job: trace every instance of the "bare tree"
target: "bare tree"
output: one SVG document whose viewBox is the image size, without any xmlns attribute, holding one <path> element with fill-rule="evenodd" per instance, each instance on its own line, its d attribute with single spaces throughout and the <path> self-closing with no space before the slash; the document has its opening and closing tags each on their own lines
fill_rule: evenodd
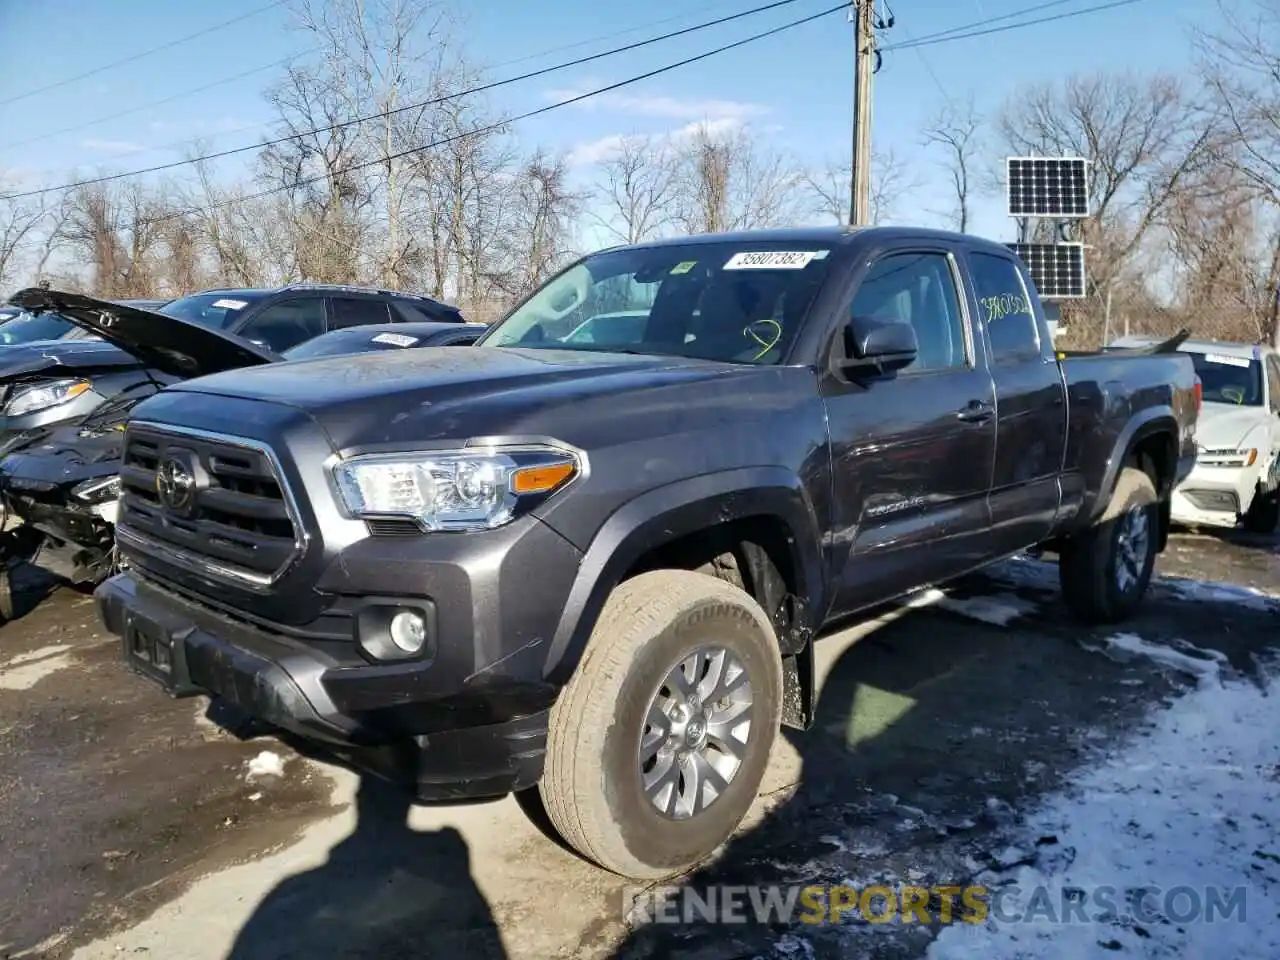
<svg viewBox="0 0 1280 960">
<path fill-rule="evenodd" d="M 615 150 L 600 163 L 601 185 L 598 191 L 605 208 L 605 214 L 597 218 L 605 229 L 623 243 L 635 243 L 652 238 L 670 223 L 678 185 L 678 158 L 670 143 L 664 138 L 636 136 L 622 138 Z"/>
<path fill-rule="evenodd" d="M 573 222 L 580 212 L 584 197 L 569 187 L 568 163 L 563 156 L 551 157 L 538 150 L 524 165 L 515 183 L 514 237 L 510 291 L 515 296 L 525 294 L 543 283 L 573 255 Z"/>
<path fill-rule="evenodd" d="M 351 139 L 361 145 L 358 152 L 382 162 L 368 173 L 382 213 L 383 229 L 360 239 L 372 241 L 377 250 L 368 252 L 375 261 L 371 268 L 384 284 L 395 285 L 404 281 L 416 248 L 404 225 L 405 207 L 413 187 L 405 172 L 404 148 L 418 145 L 424 111 L 404 109 L 416 100 L 452 43 L 443 6 L 434 0 L 297 0 L 300 26 L 318 41 L 324 57 L 316 70 L 324 84 L 326 98 L 338 104 L 346 116 L 380 116 L 376 119 L 349 129 Z"/>
<path fill-rule="evenodd" d="M 20 266 L 27 262 L 29 252 L 38 249 L 42 231 L 46 240 L 56 232 L 56 227 L 50 225 L 51 211 L 45 195 L 19 199 L 0 199 L 0 291 L 4 290 L 18 272 Z M 13 187 L 4 187 L 4 181 L 0 178 L 0 194 Z"/>
<path fill-rule="evenodd" d="M 920 183 L 906 165 L 900 161 L 892 150 L 881 152 L 873 150 L 871 178 L 869 188 L 869 220 L 872 225 L 882 224 L 894 218 L 902 196 L 917 188 Z M 850 216 L 850 195 L 851 165 L 847 162 L 831 163 L 817 172 L 810 172 L 804 176 L 804 185 L 809 195 L 809 206 L 818 217 L 837 224 L 848 224 Z"/>
<path fill-rule="evenodd" d="M 1280 233 L 1273 224 L 1280 208 L 1280 53 L 1275 42 L 1280 33 L 1280 0 L 1254 0 L 1246 4 L 1218 0 L 1218 31 L 1201 31 L 1196 38 L 1206 85 L 1214 95 L 1221 123 L 1231 137 L 1230 148 L 1223 153 L 1238 174 L 1256 190 L 1258 202 L 1268 208 L 1272 224 L 1263 297 L 1266 307 L 1261 319 L 1263 338 L 1280 347 Z"/>
<path fill-rule="evenodd" d="M 947 171 L 954 197 L 954 205 L 949 215 L 954 229 L 966 233 L 970 222 L 971 200 L 975 177 L 975 156 L 981 148 L 980 137 L 982 119 L 976 111 L 972 92 L 965 102 L 959 104 L 951 102 L 944 105 L 924 129 L 923 146 L 940 148 L 945 156 L 942 163 Z"/>
<path fill-rule="evenodd" d="M 168 211 L 157 190 L 134 180 L 82 187 L 74 193 L 65 230 L 68 243 L 90 267 L 93 289 L 106 298 L 152 296 L 159 292 L 156 261 L 161 252 L 162 224 Z"/>
<path fill-rule="evenodd" d="M 681 230 L 694 234 L 784 225 L 796 222 L 802 211 L 802 174 L 783 156 L 760 146 L 746 129 L 736 128 L 726 132 L 701 123 L 690 136 L 676 144 L 677 169 L 672 202 L 673 220 Z"/>
</svg>

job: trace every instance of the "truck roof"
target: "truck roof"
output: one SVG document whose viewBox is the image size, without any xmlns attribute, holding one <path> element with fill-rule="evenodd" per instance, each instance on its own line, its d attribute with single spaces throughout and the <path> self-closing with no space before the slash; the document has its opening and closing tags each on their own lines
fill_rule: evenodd
<svg viewBox="0 0 1280 960">
<path fill-rule="evenodd" d="M 810 244 L 825 243 L 833 246 L 865 241 L 869 243 L 929 239 L 963 242 L 975 247 L 984 247 L 1007 256 L 1013 256 L 1008 247 L 996 241 L 967 234 L 929 228 L 897 226 L 856 227 L 831 225 L 748 230 L 664 238 L 647 241 L 630 246 L 645 248 L 711 243 L 791 242 Z"/>
</svg>

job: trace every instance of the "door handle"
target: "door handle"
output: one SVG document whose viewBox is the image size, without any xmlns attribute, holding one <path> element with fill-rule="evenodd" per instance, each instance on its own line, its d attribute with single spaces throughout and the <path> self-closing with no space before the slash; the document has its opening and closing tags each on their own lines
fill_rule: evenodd
<svg viewBox="0 0 1280 960">
<path fill-rule="evenodd" d="M 959 410 L 956 415 L 958 419 L 965 422 L 978 423 L 986 422 L 994 416 L 994 406 L 978 400 L 972 400 Z"/>
</svg>

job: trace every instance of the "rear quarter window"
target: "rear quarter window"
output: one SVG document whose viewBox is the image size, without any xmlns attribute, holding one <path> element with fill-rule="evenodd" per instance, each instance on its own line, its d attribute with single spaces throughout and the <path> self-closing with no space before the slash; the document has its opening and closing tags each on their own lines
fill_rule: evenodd
<svg viewBox="0 0 1280 960">
<path fill-rule="evenodd" d="M 1039 360 L 1041 355 L 1039 332 L 1034 313 L 1030 292 L 1015 261 L 995 255 L 971 252 L 968 257 L 980 321 L 986 332 L 994 365 L 1005 365 Z"/>
</svg>

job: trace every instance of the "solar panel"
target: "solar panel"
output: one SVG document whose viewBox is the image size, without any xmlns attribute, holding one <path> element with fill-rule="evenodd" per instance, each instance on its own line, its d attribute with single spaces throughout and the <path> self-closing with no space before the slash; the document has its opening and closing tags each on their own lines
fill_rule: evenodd
<svg viewBox="0 0 1280 960">
<path fill-rule="evenodd" d="M 1035 244 L 1010 243 L 1009 247 L 1026 265 L 1041 298 L 1081 298 L 1085 296 L 1085 274 L 1084 247 L 1083 243 Z"/>
<path fill-rule="evenodd" d="M 1088 216 L 1088 189 L 1086 159 L 1078 157 L 1056 158 L 1043 158 L 1009 157 L 1007 161 L 1007 176 L 1008 214 L 1015 217 L 1048 217 L 1075 218 Z"/>
</svg>

